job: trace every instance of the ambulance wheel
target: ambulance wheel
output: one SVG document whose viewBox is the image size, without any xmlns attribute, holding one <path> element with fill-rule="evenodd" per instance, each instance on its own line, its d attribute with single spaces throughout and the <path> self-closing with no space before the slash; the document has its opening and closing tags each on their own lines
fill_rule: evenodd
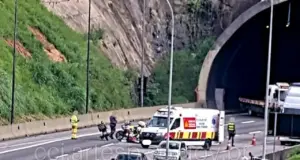
<svg viewBox="0 0 300 160">
<path fill-rule="evenodd" d="M 148 145 L 145 145 L 141 144 L 143 146 L 141 147 L 147 149 L 151 146 Z"/>
</svg>

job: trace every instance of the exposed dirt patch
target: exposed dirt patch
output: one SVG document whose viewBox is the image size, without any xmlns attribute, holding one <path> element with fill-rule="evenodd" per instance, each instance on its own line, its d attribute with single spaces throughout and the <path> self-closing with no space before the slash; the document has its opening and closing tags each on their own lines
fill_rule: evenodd
<svg viewBox="0 0 300 160">
<path fill-rule="evenodd" d="M 17 41 L 16 42 L 16 48 L 17 52 L 18 52 L 23 56 L 26 58 L 31 58 L 31 55 L 29 51 L 25 48 L 21 42 Z M 14 41 L 9 39 L 5 40 L 5 41 L 10 47 L 14 47 Z"/>
<path fill-rule="evenodd" d="M 49 42 L 48 41 L 46 37 L 37 29 L 32 27 L 29 27 L 29 29 L 42 44 L 44 48 L 44 50 L 47 54 L 50 59 L 56 62 L 65 62 L 67 61 L 65 57 L 60 51 L 56 49 L 54 45 Z"/>
</svg>

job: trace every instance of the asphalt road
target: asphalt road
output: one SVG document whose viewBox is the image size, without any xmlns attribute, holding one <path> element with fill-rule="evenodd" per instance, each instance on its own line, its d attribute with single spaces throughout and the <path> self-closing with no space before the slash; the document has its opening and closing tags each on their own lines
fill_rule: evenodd
<svg viewBox="0 0 300 160">
<path fill-rule="evenodd" d="M 146 153 L 149 158 L 151 158 L 155 148 L 155 146 L 151 146 L 150 149 L 142 149 L 140 145 L 121 142 L 115 140 L 103 141 L 100 140 L 98 130 L 96 127 L 90 128 L 79 130 L 79 135 L 77 140 L 70 140 L 71 135 L 71 131 L 38 136 L 21 139 L 8 141 L 0 143 L 0 160 L 48 160 L 52 159 L 65 160 L 108 160 L 116 156 L 120 152 L 137 151 Z M 240 148 L 251 147 L 250 144 L 252 136 L 255 132 L 258 146 L 263 142 L 262 134 L 264 126 L 264 122 L 262 118 L 256 117 L 251 117 L 244 115 L 233 115 L 229 116 L 226 116 L 226 123 L 231 116 L 235 117 L 237 134 L 236 137 L 236 150 L 240 150 Z M 226 154 L 225 148 L 227 147 L 225 143 L 219 146 L 215 146 L 208 152 L 197 148 L 189 150 L 190 160 L 213 157 L 217 154 Z M 272 143 L 271 139 L 268 143 Z"/>
</svg>

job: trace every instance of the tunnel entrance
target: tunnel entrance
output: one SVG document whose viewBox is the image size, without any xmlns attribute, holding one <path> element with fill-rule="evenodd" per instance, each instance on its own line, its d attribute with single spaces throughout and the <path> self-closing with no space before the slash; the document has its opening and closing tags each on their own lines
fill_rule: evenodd
<svg viewBox="0 0 300 160">
<path fill-rule="evenodd" d="M 211 67 L 208 79 L 206 95 L 208 103 L 216 103 L 215 90 L 222 87 L 225 91 L 224 100 L 224 105 L 226 110 L 236 109 L 240 109 L 238 97 L 242 97 L 260 100 L 263 100 L 265 96 L 267 62 L 268 51 L 269 31 L 268 25 L 270 21 L 270 9 L 264 10 L 245 23 L 234 34 L 225 44 L 221 49 L 215 58 Z M 300 73 L 298 73 L 300 69 L 300 45 L 298 42 L 300 35 L 300 10 L 296 7 L 300 5 L 300 1 L 293 0 L 295 1 L 291 1 L 291 11 L 290 17 L 288 16 L 289 10 L 289 2 L 285 2 L 274 6 L 273 36 L 272 45 L 271 71 L 270 84 L 273 84 L 277 82 L 300 82 Z M 287 28 L 288 19 L 290 19 L 290 24 Z"/>
</svg>

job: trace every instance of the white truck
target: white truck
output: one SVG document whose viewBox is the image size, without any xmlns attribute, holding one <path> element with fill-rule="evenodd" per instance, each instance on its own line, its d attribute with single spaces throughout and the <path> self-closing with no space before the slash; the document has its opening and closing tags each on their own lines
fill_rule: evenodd
<svg viewBox="0 0 300 160">
<path fill-rule="evenodd" d="M 284 145 L 288 143 L 291 144 L 300 144 L 300 130 L 299 126 L 300 122 L 300 83 L 291 83 L 290 87 L 289 85 L 289 89 L 286 93 L 286 96 L 283 103 L 278 107 L 281 107 L 280 112 L 274 113 L 276 112 L 271 112 L 269 113 L 268 122 L 268 135 L 273 136 L 274 136 L 274 132 L 277 140 L 278 137 L 282 145 Z"/>
<path fill-rule="evenodd" d="M 171 140 L 180 141 L 184 142 L 187 146 L 203 146 L 203 148 L 209 150 L 212 145 L 218 145 L 224 141 L 225 119 L 225 111 L 221 111 L 216 109 L 198 108 L 189 108 L 175 107 L 171 107 L 170 112 L 170 126 L 167 126 L 168 106 L 157 110 L 149 122 L 146 128 L 143 129 L 140 136 L 140 142 L 143 148 L 147 148 L 151 145 L 156 145 L 167 138 L 168 135 Z M 171 127 L 170 128 L 169 136 L 167 133 L 167 127 Z"/>
<path fill-rule="evenodd" d="M 278 82 L 278 83 L 271 85 L 269 85 L 268 93 L 269 101 L 269 111 L 273 111 L 280 108 L 277 107 L 283 105 L 286 95 L 286 94 L 289 89 L 289 84 L 287 83 Z M 243 110 L 247 110 L 248 114 L 251 115 L 255 115 L 259 114 L 264 115 L 265 105 L 265 100 L 259 100 L 251 99 L 243 97 L 239 97 L 240 105 L 241 109 Z"/>
</svg>

